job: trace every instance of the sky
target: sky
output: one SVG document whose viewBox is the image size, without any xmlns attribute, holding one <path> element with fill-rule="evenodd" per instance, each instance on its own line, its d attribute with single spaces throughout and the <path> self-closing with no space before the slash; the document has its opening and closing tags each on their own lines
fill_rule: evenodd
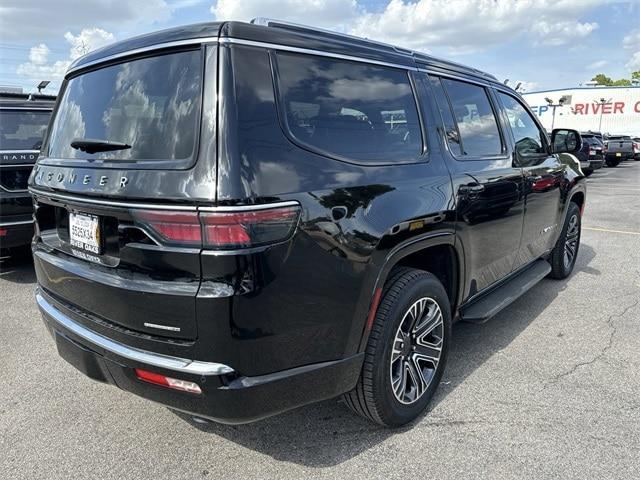
<svg viewBox="0 0 640 480">
<path fill-rule="evenodd" d="M 72 60 L 96 48 L 140 34 L 185 24 L 221 20 L 248 20 L 261 16 L 321 27 L 386 42 L 439 56 L 492 73 L 501 80 L 509 79 L 512 86 L 521 81 L 525 91 L 531 91 L 579 86 L 600 72 L 614 78 L 629 78 L 631 71 L 640 70 L 640 0 L 622 2 L 602 0 L 3 0 L 0 6 L 0 86 L 19 86 L 31 92 L 40 80 L 51 80 L 47 92 L 56 93 L 66 70 Z"/>
</svg>

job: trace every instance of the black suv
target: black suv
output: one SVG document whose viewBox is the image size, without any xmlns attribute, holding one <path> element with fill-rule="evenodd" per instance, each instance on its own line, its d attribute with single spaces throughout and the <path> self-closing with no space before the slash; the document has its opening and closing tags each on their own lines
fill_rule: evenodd
<svg viewBox="0 0 640 480">
<path fill-rule="evenodd" d="M 61 356 L 90 377 L 185 412 L 224 422 L 243 423 L 341 394 L 352 409 L 379 424 L 397 427 L 422 413 L 443 375 L 454 320 L 484 322 L 544 277 L 565 278 L 571 273 L 578 249 L 586 183 L 574 160 L 565 164 L 558 154 L 580 150 L 581 140 L 577 131 L 553 131 L 551 141 L 519 95 L 480 71 L 388 45 L 272 21 L 258 23 L 208 23 L 154 33 L 112 45 L 78 59 L 67 72 L 41 156 L 30 180 L 36 207 L 37 230 L 33 251 L 39 287 L 35 296 Z"/>
<path fill-rule="evenodd" d="M 0 93 L 0 250 L 28 245 L 33 237 L 33 210 L 31 197 L 27 189 L 28 178 L 36 161 L 43 137 L 50 118 L 55 96 L 34 94 Z"/>
<path fill-rule="evenodd" d="M 582 171 L 588 176 L 592 174 L 594 170 L 602 168 L 604 164 L 604 143 L 594 134 L 586 132 L 588 133 L 581 133 L 581 137 L 583 141 L 582 148 L 574 154 L 579 160 Z"/>
</svg>

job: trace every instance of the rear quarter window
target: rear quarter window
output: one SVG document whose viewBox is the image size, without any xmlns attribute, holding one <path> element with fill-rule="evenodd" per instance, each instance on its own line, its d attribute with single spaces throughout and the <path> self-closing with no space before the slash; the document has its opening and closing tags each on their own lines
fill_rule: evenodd
<svg viewBox="0 0 640 480">
<path fill-rule="evenodd" d="M 202 51 L 198 50 L 189 50 L 133 60 L 97 69 L 71 78 L 67 83 L 53 122 L 48 142 L 48 156 L 63 159 L 85 159 L 145 161 L 184 160 L 194 156 L 200 115 L 203 63 Z M 132 148 L 107 152 L 88 153 L 72 148 L 71 144 L 74 139 L 97 139 L 128 144 Z"/>
<path fill-rule="evenodd" d="M 277 85 L 283 117 L 284 129 L 293 141 L 318 153 L 348 161 L 379 164 L 420 161 L 423 145 L 421 130 L 415 99 L 407 71 L 403 70 L 322 57 L 278 52 L 276 56 Z"/>
</svg>

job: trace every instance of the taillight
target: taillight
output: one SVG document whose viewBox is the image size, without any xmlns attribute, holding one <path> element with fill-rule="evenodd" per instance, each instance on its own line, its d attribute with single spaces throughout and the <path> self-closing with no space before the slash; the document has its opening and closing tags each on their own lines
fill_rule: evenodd
<svg viewBox="0 0 640 480">
<path fill-rule="evenodd" d="M 190 245 L 201 245 L 201 231 L 200 224 L 197 212 L 175 212 L 148 210 L 136 210 L 132 212 L 135 218 L 151 228 L 160 238 L 160 240 L 166 243 L 176 243 Z"/>
<path fill-rule="evenodd" d="M 260 246 L 285 240 L 291 236 L 297 224 L 299 207 L 285 207 L 281 208 L 242 212 L 201 212 L 200 216 L 203 226 L 205 247 L 224 248 L 242 248 Z"/>
<path fill-rule="evenodd" d="M 177 212 L 154 210 L 133 210 L 132 214 L 138 223 L 150 230 L 160 242 L 174 245 L 199 247 L 217 249 L 236 249 L 262 246 L 281 242 L 290 238 L 297 225 L 300 208 L 296 205 L 249 210 L 228 208 L 222 211 L 215 208 L 189 212 Z"/>
</svg>

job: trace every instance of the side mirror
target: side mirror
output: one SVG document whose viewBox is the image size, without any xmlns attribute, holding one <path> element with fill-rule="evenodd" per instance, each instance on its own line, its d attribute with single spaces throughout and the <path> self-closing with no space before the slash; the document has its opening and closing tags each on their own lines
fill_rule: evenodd
<svg viewBox="0 0 640 480">
<path fill-rule="evenodd" d="M 551 136 L 551 147 L 552 153 L 574 153 L 578 151 L 582 148 L 582 139 L 580 134 L 577 130 L 567 129 L 553 129 Z"/>
</svg>

